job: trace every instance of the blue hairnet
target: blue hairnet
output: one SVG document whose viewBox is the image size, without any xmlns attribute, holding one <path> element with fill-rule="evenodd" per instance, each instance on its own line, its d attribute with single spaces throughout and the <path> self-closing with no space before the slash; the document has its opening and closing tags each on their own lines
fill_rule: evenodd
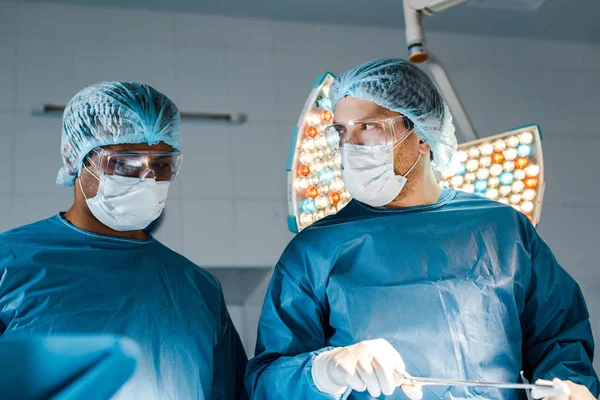
<svg viewBox="0 0 600 400">
<path fill-rule="evenodd" d="M 344 73 L 336 79 L 330 88 L 330 96 L 333 107 L 345 96 L 349 96 L 374 103 L 389 110 L 400 113 L 408 118 L 413 122 L 417 135 L 430 146 L 433 154 L 433 166 L 437 171 L 450 173 L 455 172 L 459 165 L 457 157 L 457 141 L 454 134 L 455 130 L 450 111 L 437 87 L 426 74 L 413 64 L 403 59 L 377 59 L 356 67 Z"/>
<path fill-rule="evenodd" d="M 73 97 L 67 105 L 63 115 L 63 124 L 61 144 L 61 152 L 64 166 L 60 170 L 56 181 L 58 185 L 72 186 L 85 157 L 95 147 L 111 145 L 147 143 L 153 145 L 162 142 L 176 149 L 181 149 L 181 126 L 179 110 L 175 104 L 163 94 L 148 85 L 132 82 L 105 82 L 96 84 L 82 90 Z"/>
</svg>

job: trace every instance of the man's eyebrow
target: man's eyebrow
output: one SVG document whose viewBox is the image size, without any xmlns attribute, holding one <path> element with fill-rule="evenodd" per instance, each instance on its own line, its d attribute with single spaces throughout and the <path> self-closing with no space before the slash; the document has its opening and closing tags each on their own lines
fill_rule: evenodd
<svg viewBox="0 0 600 400">
<path fill-rule="evenodd" d="M 382 112 L 373 112 L 375 113 L 371 113 L 367 114 L 355 119 L 356 120 L 366 120 L 373 119 L 388 118 L 393 117 Z M 338 122 L 334 117 L 333 124 L 338 123 Z"/>
</svg>

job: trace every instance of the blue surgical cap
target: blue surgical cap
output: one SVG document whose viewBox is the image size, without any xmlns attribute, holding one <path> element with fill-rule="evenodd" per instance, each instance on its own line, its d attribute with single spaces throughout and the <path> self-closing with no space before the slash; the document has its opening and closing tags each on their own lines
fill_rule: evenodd
<svg viewBox="0 0 600 400">
<path fill-rule="evenodd" d="M 181 144 L 181 124 L 179 110 L 169 98 L 148 85 L 132 82 L 106 82 L 96 84 L 82 90 L 73 97 L 67 105 L 63 115 L 63 123 L 61 143 L 61 152 L 64 165 L 59 172 L 57 179 L 57 185 L 72 186 L 86 155 L 96 147 L 109 145 L 146 143 L 152 145 L 162 142 L 179 151 Z"/>
<path fill-rule="evenodd" d="M 454 133 L 455 129 L 450 111 L 437 87 L 425 73 L 413 64 L 403 59 L 377 59 L 356 67 L 340 75 L 331 86 L 329 94 L 333 108 L 344 96 L 349 96 L 374 103 L 389 110 L 402 114 L 413 122 L 417 135 L 430 146 L 433 154 L 432 166 L 440 172 L 453 173 L 458 169 L 459 163 L 457 157 L 457 141 Z"/>
</svg>

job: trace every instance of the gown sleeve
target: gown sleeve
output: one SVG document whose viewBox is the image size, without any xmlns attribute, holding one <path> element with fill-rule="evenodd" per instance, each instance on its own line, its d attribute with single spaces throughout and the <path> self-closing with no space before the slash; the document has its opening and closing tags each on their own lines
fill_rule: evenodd
<svg viewBox="0 0 600 400">
<path fill-rule="evenodd" d="M 558 263 L 546 243 L 534 231 L 531 242 L 531 253 L 532 269 L 526 296 L 524 311 L 521 316 L 521 324 L 523 331 L 523 366 L 526 376 L 534 380 L 560 378 L 585 386 L 598 398 L 600 388 L 598 378 L 592 364 L 593 360 L 594 345 L 587 307 L 581 291 L 577 283 Z"/>
<path fill-rule="evenodd" d="M 325 332 L 324 328 L 325 314 L 315 295 L 301 282 L 288 272 L 281 259 L 275 269 L 265 300 L 259 324 L 256 352 L 256 357 L 249 362 L 246 378 L 246 384 L 252 399 L 274 400 L 279 399 L 335 399 L 340 397 L 321 393 L 314 384 L 311 373 L 312 363 L 317 354 L 332 348 L 325 346 Z"/>
<path fill-rule="evenodd" d="M 214 350 L 213 360 L 214 360 L 212 399 L 233 400 L 247 400 L 248 396 L 244 386 L 244 375 L 247 363 L 247 357 L 238 333 L 235 328 L 225 305 L 224 297 L 221 297 L 221 327 Z"/>
</svg>

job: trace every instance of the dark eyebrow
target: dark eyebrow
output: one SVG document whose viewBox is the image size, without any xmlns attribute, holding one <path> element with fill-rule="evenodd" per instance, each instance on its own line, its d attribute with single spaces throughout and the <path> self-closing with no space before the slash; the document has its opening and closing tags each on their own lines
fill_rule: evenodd
<svg viewBox="0 0 600 400">
<path fill-rule="evenodd" d="M 355 119 L 356 120 L 365 120 L 376 119 L 389 118 L 394 117 L 381 112 L 376 112 L 368 114 Z M 335 116 L 334 114 L 334 119 L 332 123 L 337 123 L 339 122 L 335 120 Z"/>
</svg>

